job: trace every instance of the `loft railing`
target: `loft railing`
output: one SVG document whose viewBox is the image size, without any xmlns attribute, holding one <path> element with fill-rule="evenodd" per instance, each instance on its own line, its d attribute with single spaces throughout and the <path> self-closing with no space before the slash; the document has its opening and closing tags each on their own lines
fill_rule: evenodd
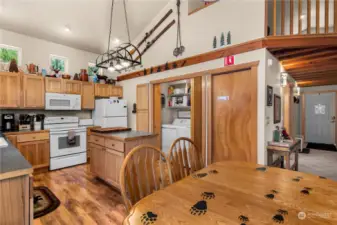
<svg viewBox="0 0 337 225">
<path fill-rule="evenodd" d="M 337 0 L 266 0 L 266 36 L 273 36 L 296 35 L 309 35 L 332 34 L 337 33 Z"/>
</svg>

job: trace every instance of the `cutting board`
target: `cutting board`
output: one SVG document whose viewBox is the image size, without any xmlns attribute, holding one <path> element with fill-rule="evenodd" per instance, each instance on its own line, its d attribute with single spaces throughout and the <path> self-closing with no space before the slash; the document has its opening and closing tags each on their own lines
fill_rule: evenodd
<svg viewBox="0 0 337 225">
<path fill-rule="evenodd" d="M 115 132 L 126 131 L 130 131 L 131 129 L 132 128 L 122 127 L 112 127 L 110 128 L 92 128 L 91 130 L 92 132 L 107 133 Z"/>
</svg>

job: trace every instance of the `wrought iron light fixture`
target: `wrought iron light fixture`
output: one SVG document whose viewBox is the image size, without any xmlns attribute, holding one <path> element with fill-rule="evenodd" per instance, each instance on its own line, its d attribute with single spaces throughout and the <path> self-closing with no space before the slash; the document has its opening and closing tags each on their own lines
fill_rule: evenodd
<svg viewBox="0 0 337 225">
<path fill-rule="evenodd" d="M 142 65 L 142 56 L 139 50 L 136 46 L 131 43 L 130 36 L 126 6 L 125 0 L 123 0 L 124 11 L 125 17 L 126 26 L 128 37 L 128 42 L 122 44 L 117 47 L 110 49 L 111 38 L 112 24 L 113 11 L 114 5 L 114 0 L 112 0 L 111 8 L 110 21 L 110 27 L 109 34 L 108 47 L 107 52 L 103 53 L 103 54 L 98 56 L 96 60 L 96 67 L 100 68 L 107 69 L 111 72 L 116 71 L 120 73 L 124 70 L 126 71 L 130 68 L 134 68 L 138 66 Z"/>
</svg>

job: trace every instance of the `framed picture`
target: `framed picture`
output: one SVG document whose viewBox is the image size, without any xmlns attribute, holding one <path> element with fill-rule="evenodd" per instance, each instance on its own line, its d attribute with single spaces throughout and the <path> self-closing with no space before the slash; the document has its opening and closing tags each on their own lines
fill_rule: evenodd
<svg viewBox="0 0 337 225">
<path fill-rule="evenodd" d="M 58 70 L 64 73 L 68 73 L 68 58 L 62 56 L 52 55 L 51 53 L 50 58 L 50 68 L 54 70 Z"/>
<path fill-rule="evenodd" d="M 267 86 L 267 106 L 272 106 L 273 100 L 273 87 L 271 86 Z"/>
<path fill-rule="evenodd" d="M 279 96 L 274 94 L 274 124 L 280 123 L 281 121 L 281 97 Z"/>
<path fill-rule="evenodd" d="M 22 49 L 17 47 L 1 44 L 0 45 L 0 61 L 6 63 L 11 63 L 9 62 L 13 59 L 15 59 L 19 67 L 22 63 Z"/>
</svg>

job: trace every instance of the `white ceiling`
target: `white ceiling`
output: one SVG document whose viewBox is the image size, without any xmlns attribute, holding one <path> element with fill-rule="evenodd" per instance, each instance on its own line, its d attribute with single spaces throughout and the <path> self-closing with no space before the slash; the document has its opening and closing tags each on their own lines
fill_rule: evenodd
<svg viewBox="0 0 337 225">
<path fill-rule="evenodd" d="M 107 48 L 111 4 L 111 0 L 0 0 L 0 28 L 43 39 L 76 48 L 96 53 L 103 53 Z M 164 7 L 170 0 L 126 0 L 129 26 L 130 26 L 131 40 L 135 38 L 151 21 Z M 125 22 L 123 4 L 123 0 L 115 0 L 114 14 L 112 19 L 113 25 L 111 39 L 117 38 L 127 42 L 127 34 L 125 26 Z M 70 32 L 65 32 L 65 25 L 71 28 Z"/>
</svg>

